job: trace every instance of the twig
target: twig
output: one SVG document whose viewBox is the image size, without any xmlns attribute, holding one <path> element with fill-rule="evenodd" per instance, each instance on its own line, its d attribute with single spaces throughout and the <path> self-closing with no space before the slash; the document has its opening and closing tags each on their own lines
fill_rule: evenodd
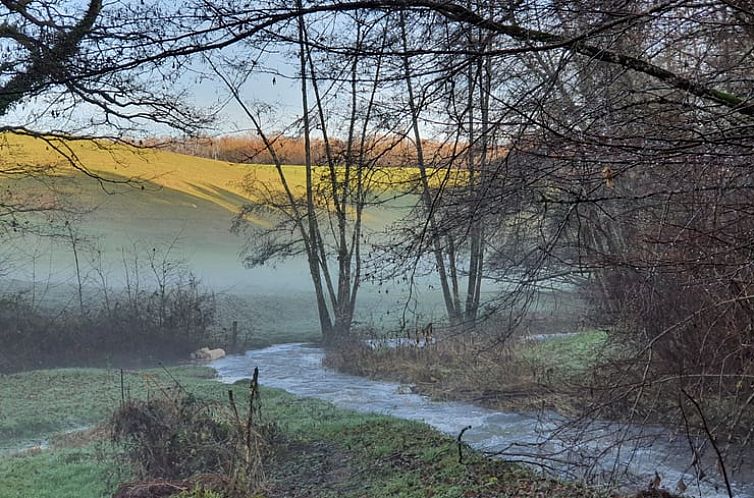
<svg viewBox="0 0 754 498">
<path fill-rule="evenodd" d="M 258 397 L 258 367 L 255 367 L 249 388 L 249 408 L 247 420 L 246 435 L 246 446 L 249 453 L 251 452 L 251 438 L 253 423 L 254 399 Z"/>
<path fill-rule="evenodd" d="M 689 400 L 693 404 L 701 419 L 703 428 L 713 449 L 716 454 L 719 469 L 725 483 L 727 492 L 729 497 L 733 498 L 733 492 L 727 472 L 727 471 L 722 454 L 710 430 L 705 416 L 701 408 L 698 403 L 685 389 L 681 389 L 681 391 Z"/>
<path fill-rule="evenodd" d="M 120 370 L 120 380 L 121 400 L 121 406 L 122 408 L 125 404 L 125 395 L 124 376 L 124 372 L 122 368 Z"/>
<path fill-rule="evenodd" d="M 464 427 L 459 433 L 457 437 L 458 460 L 458 464 L 463 464 L 463 454 L 462 449 L 463 445 L 462 438 L 465 432 L 473 427 L 469 425 L 469 426 Z"/>
<path fill-rule="evenodd" d="M 178 388 L 186 394 L 188 395 L 190 394 L 185 388 L 171 373 L 164 365 L 162 362 L 158 362 L 159 365 L 168 376 Z"/>
<path fill-rule="evenodd" d="M 229 388 L 228 393 L 229 403 L 233 412 L 237 428 L 239 433 L 243 434 L 243 427 L 240 418 L 239 414 L 234 398 L 233 390 Z"/>
</svg>

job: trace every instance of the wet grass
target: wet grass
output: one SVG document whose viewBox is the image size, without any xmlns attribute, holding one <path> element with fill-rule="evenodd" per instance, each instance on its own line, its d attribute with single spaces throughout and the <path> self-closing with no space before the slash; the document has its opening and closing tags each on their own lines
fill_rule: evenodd
<svg viewBox="0 0 754 498">
<path fill-rule="evenodd" d="M 144 398 L 175 388 L 170 376 L 195 384 L 214 375 L 210 369 L 198 367 L 176 367 L 165 371 L 158 369 L 124 372 L 122 391 L 119 370 L 95 369 L 71 369 L 37 370 L 0 376 L 0 449 L 19 445 L 25 441 L 43 439 L 55 433 L 93 425 L 105 419 L 120 404 L 122 396 Z"/>
<path fill-rule="evenodd" d="M 520 411 L 538 410 L 544 407 L 557 410 L 565 414 L 575 412 L 579 399 L 569 384 L 582 378 L 596 362 L 603 361 L 611 354 L 606 348 L 607 332 L 589 329 L 576 335 L 540 341 L 513 340 L 506 344 L 491 344 L 487 338 L 470 336 L 439 338 L 432 346 L 419 348 L 409 343 L 398 347 L 385 347 L 371 348 L 357 341 L 328 350 L 326 361 L 327 366 L 352 374 L 407 383 L 416 391 L 439 400 L 462 400 L 497 409 Z"/>
<path fill-rule="evenodd" d="M 536 477 L 528 471 L 514 465 L 489 460 L 468 449 L 464 449 L 464 463 L 459 462 L 456 442 L 421 423 L 342 410 L 322 401 L 297 398 L 278 390 L 263 389 L 262 394 L 262 415 L 277 424 L 275 456 L 265 464 L 269 481 L 265 497 L 424 497 L 535 496 L 539 497 L 598 496 L 595 492 L 573 485 Z M 2 378 L 3 428 L 8 432 L 12 427 L 15 435 L 57 430 L 76 424 L 102 422 L 120 401 L 120 376 L 105 370 L 88 370 L 30 372 Z M 95 431 L 86 437 L 66 437 L 54 439 L 51 449 L 32 450 L 13 456 L 0 456 L 0 473 L 3 477 L 0 497 L 71 498 L 95 498 L 111 494 L 118 480 L 129 479 L 129 470 L 112 457 L 118 451 L 106 441 L 106 431 Z M 175 388 L 177 380 L 184 389 L 200 399 L 225 400 L 228 388 L 233 389 L 241 407 L 247 392 L 247 385 L 224 386 L 208 378 L 208 370 L 201 368 L 178 368 L 167 371 L 148 371 L 129 374 L 126 383 L 132 397 L 158 396 L 162 390 Z M 29 400 L 24 399 L 23 393 L 46 393 Z"/>
<path fill-rule="evenodd" d="M 297 456 L 284 462 L 272 484 L 270 495 L 292 497 L 315 496 L 391 497 L 400 496 L 409 497 L 432 496 L 436 497 L 537 496 L 541 497 L 598 496 L 598 493 L 577 486 L 535 477 L 528 471 L 516 466 L 484 458 L 479 454 L 465 448 L 464 462 L 459 462 L 457 445 L 452 439 L 441 435 L 424 424 L 366 415 L 344 418 L 336 411 L 333 418 L 323 420 L 296 441 Z M 307 478 L 302 469 L 316 469 L 315 475 Z M 334 445 L 327 441 L 338 441 Z"/>
<path fill-rule="evenodd" d="M 606 349 L 607 331 L 603 330 L 586 330 L 575 335 L 555 338 L 537 342 L 531 342 L 522 349 L 520 354 L 529 361 L 540 366 L 549 366 L 556 369 L 561 373 L 568 375 L 579 375 L 599 361 L 608 353 Z"/>
<path fill-rule="evenodd" d="M 21 456 L 0 458 L 0 474 L 2 481 L 0 488 L 0 498 L 92 498 L 104 496 L 111 488 L 110 481 L 113 469 L 111 464 L 101 459 L 95 447 L 69 449 L 65 448 L 26 454 Z"/>
</svg>

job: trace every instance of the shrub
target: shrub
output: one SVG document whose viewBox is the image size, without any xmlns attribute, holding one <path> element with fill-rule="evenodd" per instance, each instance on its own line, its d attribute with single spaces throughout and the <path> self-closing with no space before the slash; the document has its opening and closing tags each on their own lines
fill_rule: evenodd
<svg viewBox="0 0 754 498">
<path fill-rule="evenodd" d="M 139 479 L 148 482 L 155 480 L 178 481 L 198 486 L 205 494 L 189 494 L 185 496 L 211 498 L 213 494 L 206 494 L 210 490 L 222 492 L 224 496 L 247 496 L 259 489 L 264 480 L 263 464 L 269 455 L 270 442 L 276 432 L 274 424 L 261 422 L 257 407 L 258 393 L 256 371 L 249 390 L 250 401 L 246 419 L 242 420 L 240 411 L 234 400 L 233 391 L 229 391 L 229 405 L 225 406 L 216 401 L 202 401 L 186 393 L 174 399 L 167 394 L 161 398 L 144 401 L 127 401 L 113 415 L 110 422 L 113 442 L 122 446 L 124 457 Z"/>
<path fill-rule="evenodd" d="M 100 363 L 106 361 L 149 361 L 187 358 L 191 351 L 224 339 L 215 337 L 216 302 L 214 294 L 203 290 L 196 279 L 190 277 L 156 289 L 147 288 L 109 295 L 108 302 L 89 309 L 84 315 L 77 310 L 35 307 L 30 300 L 20 293 L 0 298 L 0 373 L 32 368 Z"/>
<path fill-rule="evenodd" d="M 111 423 L 113 441 L 125 444 L 129 461 L 139 475 L 146 478 L 153 477 L 168 479 L 184 479 L 199 473 L 226 473 L 233 456 L 232 432 L 233 428 L 228 421 L 222 418 L 216 406 L 200 402 L 189 395 L 178 400 L 163 398 L 146 401 L 128 401 L 113 415 Z"/>
</svg>

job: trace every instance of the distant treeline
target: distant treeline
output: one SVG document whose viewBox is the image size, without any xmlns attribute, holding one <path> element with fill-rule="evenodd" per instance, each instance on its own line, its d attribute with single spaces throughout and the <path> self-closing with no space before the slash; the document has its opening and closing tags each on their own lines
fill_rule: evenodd
<svg viewBox="0 0 754 498">
<path fill-rule="evenodd" d="M 274 160 L 261 139 L 257 136 L 247 135 L 229 135 L 216 137 L 201 136 L 178 139 L 174 138 L 158 137 L 145 141 L 141 141 L 140 145 L 155 146 L 184 154 L 218 160 L 239 163 L 274 164 Z M 416 147 L 409 138 L 400 135 L 390 134 L 372 139 L 361 148 L 350 151 L 353 161 L 358 161 L 360 156 L 365 164 L 383 166 L 416 166 Z M 452 162 L 457 162 L 458 167 L 464 167 L 468 148 L 466 143 L 452 143 L 435 140 L 424 140 L 423 145 L 426 164 L 435 166 Z M 277 135 L 271 139 L 276 155 L 283 164 L 305 164 L 306 156 L 303 136 Z M 327 155 L 325 143 L 322 139 L 312 139 L 312 161 L 317 164 L 327 163 Z M 337 161 L 342 162 L 348 155 L 346 141 L 336 138 L 330 138 L 330 152 Z M 499 156 L 506 152 L 501 149 Z"/>
</svg>

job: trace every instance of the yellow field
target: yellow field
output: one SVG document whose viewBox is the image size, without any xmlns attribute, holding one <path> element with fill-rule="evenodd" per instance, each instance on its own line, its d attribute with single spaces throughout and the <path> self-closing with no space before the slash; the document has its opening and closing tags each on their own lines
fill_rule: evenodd
<svg viewBox="0 0 754 498">
<path fill-rule="evenodd" d="M 8 133 L 0 134 L 0 168 L 4 171 L 21 166 L 54 166 L 54 174 L 64 175 L 74 173 L 70 158 L 88 171 L 104 178 L 119 179 L 127 178 L 149 182 L 212 202 L 235 213 L 245 200 L 251 200 L 250 195 L 244 188 L 244 179 L 251 175 L 257 184 L 273 193 L 283 191 L 275 166 L 268 165 L 231 163 L 184 155 L 159 149 L 145 149 L 103 141 L 50 139 L 49 143 L 43 139 Z M 381 168 L 374 180 L 378 189 L 399 189 L 418 174 L 417 168 Z M 305 190 L 305 170 L 302 166 L 286 165 L 283 172 L 293 191 L 300 193 Z M 324 167 L 315 172 L 315 178 L 324 177 Z M 440 175 L 431 182 L 436 185 L 441 182 Z"/>
</svg>

